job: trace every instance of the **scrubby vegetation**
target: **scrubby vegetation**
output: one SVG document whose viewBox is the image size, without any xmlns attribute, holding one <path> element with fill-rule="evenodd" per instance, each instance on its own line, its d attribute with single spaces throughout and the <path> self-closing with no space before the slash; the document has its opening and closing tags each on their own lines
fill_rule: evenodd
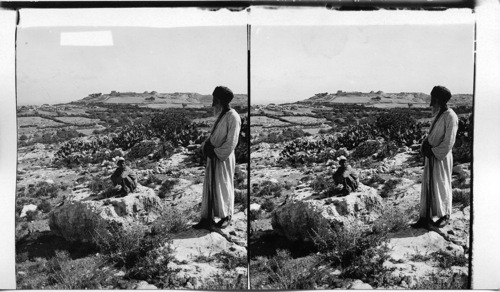
<svg viewBox="0 0 500 292">
<path fill-rule="evenodd" d="M 396 289 L 425 287 L 426 289 L 467 287 L 467 257 L 462 251 L 468 252 L 470 188 L 470 160 L 459 158 L 471 154 L 472 118 L 462 116 L 471 112 L 471 107 L 459 107 L 456 111 L 461 117 L 454 153 L 460 160 L 454 160 L 453 177 L 453 223 L 440 229 L 439 236 L 430 239 L 437 246 L 425 247 L 434 259 L 422 260 L 401 252 L 408 247 L 420 247 L 426 231 L 409 227 L 419 218 L 420 187 L 424 161 L 419 152 L 420 145 L 431 124 L 431 111 L 427 108 L 379 108 L 356 104 L 320 103 L 314 101 L 255 107 L 255 113 L 260 123 L 252 140 L 252 168 L 252 184 L 250 220 L 251 249 L 250 268 L 252 272 L 251 285 L 254 289 L 369 289 L 373 288 Z M 349 196 L 337 197 L 332 175 L 339 166 L 339 156 L 344 156 L 360 180 L 360 188 Z M 281 124 L 283 117 L 324 118 L 329 121 L 316 126 Z M 313 135 L 279 136 L 287 129 L 301 129 Z M 427 275 L 413 268 L 418 261 L 433 273 Z M 272 189 L 281 184 L 280 195 L 275 197 Z"/>
<path fill-rule="evenodd" d="M 177 108 L 155 109 L 131 105 L 89 104 L 48 106 L 41 110 L 33 110 L 29 107 L 20 108 L 19 113 L 23 120 L 19 138 L 20 144 L 16 209 L 16 262 L 18 287 L 24 289 L 136 289 L 141 280 L 162 289 L 187 288 L 186 279 L 178 277 L 178 268 L 172 268 L 172 258 L 175 252 L 171 246 L 173 236 L 193 230 L 191 226 L 199 217 L 201 205 L 190 200 L 201 187 L 206 159 L 192 164 L 201 143 L 208 137 L 213 114 L 211 108 Z M 148 192 L 154 199 L 143 204 L 156 204 L 156 194 L 166 207 L 159 218 L 143 212 L 141 204 L 135 205 L 123 212 L 131 212 L 130 228 L 111 225 L 101 229 L 89 230 L 89 240 L 96 244 L 83 243 L 75 244 L 68 242 L 56 231 L 52 230 L 52 214 L 73 200 L 95 201 L 96 205 L 102 204 L 112 212 L 119 198 L 109 198 L 112 191 L 110 177 L 116 167 L 116 156 L 125 157 L 126 163 L 135 173 L 139 184 L 150 188 Z M 242 128 L 236 155 L 238 163 L 248 161 L 249 126 L 245 106 L 236 109 L 242 115 Z M 224 278 L 224 282 L 204 283 L 195 283 L 204 280 L 204 271 L 199 271 L 192 283 L 198 288 L 222 283 L 228 287 L 246 287 L 246 274 L 236 280 L 235 273 L 222 273 L 219 280 Z M 218 271 L 240 267 L 245 258 L 220 254 L 217 259 Z M 240 170 L 236 175 L 236 185 L 245 191 L 247 183 L 246 171 Z M 240 191 L 236 204 L 239 212 L 244 211 L 247 204 L 246 192 Z M 187 194 L 179 189 L 181 184 L 189 189 L 189 199 L 181 198 Z M 177 261 L 173 266 L 189 264 L 184 261 Z"/>
<path fill-rule="evenodd" d="M 22 274 L 17 280 L 18 287 L 24 289 L 103 289 L 121 286 L 114 274 L 124 270 L 124 278 L 131 280 L 144 280 L 161 288 L 168 288 L 172 283 L 172 277 L 177 272 L 166 267 L 172 259 L 173 250 L 170 245 L 171 235 L 184 231 L 190 227 L 185 216 L 180 216 L 180 210 L 173 209 L 154 221 L 150 228 L 146 228 L 144 225 L 136 224 L 130 228 L 123 230 L 117 228 L 105 229 L 96 228 L 90 231 L 91 236 L 95 242 L 95 247 L 89 247 L 90 251 L 99 252 L 83 258 L 73 258 L 66 250 L 56 250 L 54 256 L 47 259 L 43 258 L 25 259 L 18 261 L 18 270 Z M 30 275 L 24 278 L 24 274 Z"/>
</svg>

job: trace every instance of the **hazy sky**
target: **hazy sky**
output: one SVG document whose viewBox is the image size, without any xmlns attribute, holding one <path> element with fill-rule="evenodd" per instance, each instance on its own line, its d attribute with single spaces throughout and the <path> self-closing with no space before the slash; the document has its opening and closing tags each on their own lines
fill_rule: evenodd
<svg viewBox="0 0 500 292">
<path fill-rule="evenodd" d="M 308 98 L 319 92 L 354 91 L 372 91 L 397 92 L 406 91 L 430 93 L 433 86 L 440 84 L 448 87 L 452 93 L 473 93 L 473 24 L 453 25 L 429 25 L 325 26 L 252 26 L 251 59 L 252 63 L 251 74 L 252 103 L 258 104 L 291 102 Z"/>
<path fill-rule="evenodd" d="M 69 102 L 85 97 L 92 92 L 108 93 L 112 90 L 142 92 L 147 91 L 168 92 L 196 92 L 209 95 L 217 85 L 226 85 L 236 93 L 247 93 L 247 43 L 246 26 L 218 27 L 161 28 L 105 27 L 59 28 L 22 28 L 18 30 L 17 43 L 17 81 L 18 105 Z M 100 32 L 94 35 L 94 40 L 110 35 L 106 42 L 112 41 L 112 46 L 61 46 L 61 37 L 73 32 Z M 67 38 L 62 37 L 64 43 L 68 42 Z"/>
</svg>

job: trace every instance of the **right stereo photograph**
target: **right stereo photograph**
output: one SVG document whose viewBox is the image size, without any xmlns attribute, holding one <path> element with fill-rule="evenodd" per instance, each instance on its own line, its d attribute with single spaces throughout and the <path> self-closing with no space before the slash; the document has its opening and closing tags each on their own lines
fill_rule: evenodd
<svg viewBox="0 0 500 292">
<path fill-rule="evenodd" d="M 470 289 L 472 170 L 474 63 L 474 20 L 450 23 L 315 25 L 251 25 L 251 175 L 249 216 L 250 228 L 249 238 L 250 284 L 251 289 L 291 290 L 300 289 Z"/>
</svg>

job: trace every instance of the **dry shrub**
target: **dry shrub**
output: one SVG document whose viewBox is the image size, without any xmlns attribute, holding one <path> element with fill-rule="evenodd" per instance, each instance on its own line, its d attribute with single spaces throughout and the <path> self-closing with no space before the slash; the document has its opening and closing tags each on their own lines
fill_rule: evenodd
<svg viewBox="0 0 500 292">
<path fill-rule="evenodd" d="M 173 188 L 179 181 L 179 179 L 177 178 L 166 178 L 168 179 L 164 180 L 162 184 L 158 193 L 159 198 L 163 198 L 167 197 L 167 196 Z"/>
<path fill-rule="evenodd" d="M 101 289 L 101 283 L 105 281 L 106 276 L 101 269 L 105 261 L 99 256 L 73 260 L 69 257 L 69 253 L 65 251 L 56 251 L 56 255 L 48 261 L 47 266 L 49 273 L 49 281 L 54 281 L 53 289 Z"/>
<path fill-rule="evenodd" d="M 292 290 L 296 289 L 309 290 L 315 289 L 325 276 L 323 272 L 318 269 L 321 259 L 317 256 L 310 256 L 293 259 L 289 251 L 285 250 L 278 250 L 275 256 L 268 259 L 265 258 L 251 263 L 251 271 L 258 275 L 253 282 L 252 287 L 265 285 L 274 290 Z"/>
<path fill-rule="evenodd" d="M 314 178 L 310 185 L 311 187 L 314 191 L 326 196 L 329 197 L 334 195 L 336 191 L 336 186 L 334 182 L 333 177 L 330 175 L 319 175 Z"/>
<path fill-rule="evenodd" d="M 222 268 L 226 270 L 231 271 L 238 267 L 247 267 L 247 259 L 244 255 L 244 257 L 239 257 L 232 254 L 226 251 L 222 251 L 214 255 L 219 261 L 223 263 L 223 264 Z"/>
<path fill-rule="evenodd" d="M 461 205 L 464 207 L 466 207 L 470 205 L 471 201 L 470 190 L 466 189 L 467 190 L 461 189 L 453 189 L 452 192 L 452 200 L 453 204 Z"/>
<path fill-rule="evenodd" d="M 164 209 L 163 214 L 152 223 L 151 230 L 152 234 L 156 234 L 160 235 L 165 233 L 174 234 L 187 230 L 190 228 L 189 222 L 189 218 L 188 214 L 184 211 L 174 208 L 170 209 Z"/>
<path fill-rule="evenodd" d="M 111 180 L 109 177 L 105 177 L 97 175 L 92 177 L 88 184 L 88 186 L 90 190 L 93 194 L 97 194 L 101 192 L 109 189 L 113 187 Z"/>
<path fill-rule="evenodd" d="M 431 273 L 424 278 L 419 280 L 418 283 L 411 289 L 420 290 L 457 290 L 470 289 L 467 278 L 467 276 L 452 274 L 454 275 L 442 274 L 438 273 L 434 272 L 435 273 Z"/>
<path fill-rule="evenodd" d="M 52 206 L 49 201 L 44 199 L 37 205 L 37 210 L 39 210 L 44 213 L 48 213 L 52 210 Z"/>
<path fill-rule="evenodd" d="M 341 277 L 346 278 L 359 279 L 375 287 L 381 286 L 388 279 L 390 271 L 382 265 L 389 257 L 389 248 L 387 244 L 387 232 L 383 230 L 373 230 L 356 221 L 348 222 L 342 225 L 338 224 L 334 225 L 324 224 L 320 224 L 313 232 L 313 241 L 326 262 L 333 267 L 337 267 L 341 268 Z"/>
<path fill-rule="evenodd" d="M 247 278 L 244 274 L 239 274 L 235 277 L 228 277 L 228 275 L 219 274 L 219 273 L 210 277 L 207 282 L 202 285 L 199 289 L 202 290 L 220 291 L 223 290 L 235 291 L 240 290 L 247 290 L 248 288 L 247 282 Z"/>
<path fill-rule="evenodd" d="M 24 196 L 28 197 L 37 198 L 43 198 L 45 197 L 54 198 L 58 196 L 60 189 L 57 185 L 48 183 L 45 181 L 40 181 L 34 185 L 30 185 L 27 189 L 24 190 L 24 192 L 18 191 L 18 196 L 20 197 L 24 197 Z"/>
<path fill-rule="evenodd" d="M 140 258 L 132 268 L 128 270 L 126 276 L 133 279 L 144 280 L 156 286 L 161 289 L 167 288 L 172 276 L 174 271 L 167 266 L 173 259 L 173 250 L 169 243 L 164 247 L 148 251 L 144 256 Z"/>
<path fill-rule="evenodd" d="M 407 229 L 410 221 L 413 214 L 413 210 L 404 210 L 395 206 L 385 207 L 382 212 L 379 218 L 374 222 L 373 227 L 373 231 L 380 233 L 392 233 Z"/>
<path fill-rule="evenodd" d="M 62 289 L 66 290 L 73 289 L 101 289 L 106 285 L 110 284 L 110 276 L 108 270 L 103 269 L 105 261 L 99 256 L 93 256 L 77 259 L 71 259 L 67 251 L 61 251 L 57 250 L 55 256 L 48 260 L 40 258 L 37 258 L 32 261 L 27 261 L 17 267 L 20 270 L 24 271 L 24 274 L 19 273 L 16 280 L 18 289 Z"/>
<path fill-rule="evenodd" d="M 241 205 L 241 209 L 242 211 L 246 209 L 248 205 L 248 200 L 247 191 L 246 189 L 244 190 L 235 189 L 234 192 L 234 197 L 235 195 L 234 202 L 235 204 L 239 204 Z"/>
<path fill-rule="evenodd" d="M 266 198 L 266 199 L 262 205 L 261 204 L 261 208 L 267 212 L 271 212 L 276 208 L 276 204 L 275 203 L 272 199 Z"/>
<path fill-rule="evenodd" d="M 280 183 L 276 183 L 271 181 L 265 181 L 261 183 L 261 185 L 254 186 L 253 190 L 252 191 L 252 196 L 259 197 L 269 196 L 280 197 L 282 192 L 283 187 Z"/>
</svg>

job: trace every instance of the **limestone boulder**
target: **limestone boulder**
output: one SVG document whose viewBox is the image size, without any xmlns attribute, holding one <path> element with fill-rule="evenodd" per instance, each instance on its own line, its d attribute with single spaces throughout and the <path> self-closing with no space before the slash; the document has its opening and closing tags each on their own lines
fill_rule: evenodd
<svg viewBox="0 0 500 292">
<path fill-rule="evenodd" d="M 296 193 L 272 213 L 272 225 L 274 230 L 282 234 L 291 240 L 311 240 L 312 228 L 326 223 L 343 225 L 358 221 L 362 223 L 370 223 L 376 218 L 383 205 L 382 199 L 373 188 L 361 184 L 357 191 L 343 197 L 337 197 L 323 198 L 313 195 L 312 192 L 302 192 Z"/>
<path fill-rule="evenodd" d="M 133 225 L 151 222 L 161 215 L 162 208 L 161 201 L 156 195 L 152 189 L 138 185 L 137 191 L 124 197 L 103 199 L 94 198 L 90 195 L 85 197 L 80 194 L 74 197 L 75 199 L 65 201 L 63 204 L 53 209 L 49 215 L 49 224 L 51 231 L 61 236 L 70 241 L 93 242 L 94 240 L 92 236 L 95 232 L 108 232 L 112 229 L 115 231 L 123 230 Z"/>
</svg>

